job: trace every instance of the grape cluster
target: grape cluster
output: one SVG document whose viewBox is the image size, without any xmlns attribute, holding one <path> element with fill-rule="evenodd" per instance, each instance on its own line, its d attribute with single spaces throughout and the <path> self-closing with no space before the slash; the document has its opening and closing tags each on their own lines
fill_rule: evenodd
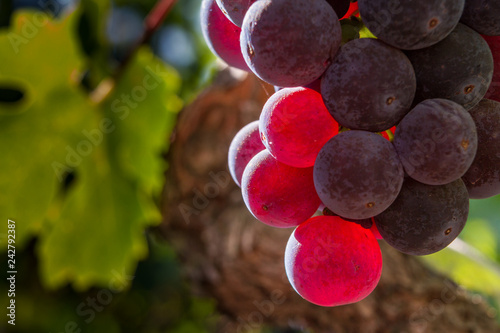
<svg viewBox="0 0 500 333">
<path fill-rule="evenodd" d="M 381 277 L 382 261 L 378 238 L 404 253 L 414 255 L 427 255 L 442 250 L 460 234 L 467 220 L 470 199 L 485 198 L 500 194 L 500 19 L 500 3 L 495 0 L 400 0 L 395 2 L 383 0 L 262 0 L 252 1 L 230 0 L 203 0 L 202 25 L 206 40 L 213 51 L 227 63 L 248 71 L 274 86 L 276 91 L 265 104 L 259 119 L 243 128 L 232 141 L 229 152 L 229 168 L 236 183 L 241 186 L 243 199 L 251 213 L 262 222 L 275 227 L 295 227 L 285 250 L 285 267 L 290 283 L 303 298 L 318 305 L 331 306 L 357 302 L 371 293 Z"/>
</svg>

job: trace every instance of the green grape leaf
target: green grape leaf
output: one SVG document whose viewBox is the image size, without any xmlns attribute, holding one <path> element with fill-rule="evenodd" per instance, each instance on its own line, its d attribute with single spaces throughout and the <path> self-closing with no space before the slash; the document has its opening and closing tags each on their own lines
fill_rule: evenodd
<svg viewBox="0 0 500 333">
<path fill-rule="evenodd" d="M 159 195 L 166 166 L 163 157 L 176 116 L 183 104 L 178 96 L 180 80 L 176 72 L 166 67 L 146 48 L 140 49 L 111 91 L 106 102 L 94 104 L 78 84 L 85 58 L 76 39 L 78 10 L 61 21 L 52 21 L 39 12 L 18 12 L 11 29 L 0 31 L 0 88 L 20 90 L 24 95 L 20 101 L 11 103 L 0 102 L 0 150 L 3 159 L 0 168 L 0 208 L 2 222 L 0 244 L 6 249 L 7 219 L 16 220 L 16 247 L 20 249 L 30 237 L 38 236 L 37 250 L 42 282 L 46 287 L 56 288 L 71 282 L 77 289 L 85 289 L 93 284 L 123 290 L 130 282 L 129 275 L 139 259 L 144 258 L 147 248 L 144 233 L 145 228 L 161 220 L 155 197 Z M 68 173 L 75 176 L 71 183 L 66 182 Z M 33 62 L 34 54 L 39 58 Z"/>
<path fill-rule="evenodd" d="M 74 75 L 80 66 L 81 60 L 71 32 L 72 18 L 56 22 L 49 21 L 48 17 L 41 13 L 21 13 L 14 17 L 11 30 L 0 30 L 0 87 L 14 87 L 24 93 L 24 97 L 17 103 L 0 103 L 0 150 L 2 157 L 0 180 L 0 202 L 1 222 L 0 233 L 5 236 L 8 217 L 16 222 L 16 247 L 22 247 L 30 237 L 39 231 L 60 183 L 52 166 L 52 162 L 56 159 L 64 157 L 66 145 L 77 142 L 80 133 L 74 130 L 79 126 L 84 126 L 91 119 L 85 96 L 81 93 L 74 80 Z M 1 237 L 0 243 L 3 248 L 7 237 Z M 48 54 L 47 50 L 60 50 Z M 34 54 L 38 59 L 33 61 Z"/>
<path fill-rule="evenodd" d="M 0 45 L 2 51 L 0 55 L 0 78 L 2 83 L 10 81 L 20 82 L 24 84 L 29 84 L 30 92 L 36 97 L 45 95 L 56 87 L 62 86 L 62 83 L 75 85 L 75 78 L 71 74 L 77 74 L 83 60 L 81 53 L 74 36 L 75 15 L 71 15 L 62 20 L 53 21 L 46 14 L 36 11 L 31 12 L 16 12 L 9 30 L 0 30 Z"/>
<path fill-rule="evenodd" d="M 146 247 L 143 231 L 147 224 L 137 189 L 129 182 L 124 182 L 122 177 L 114 171 L 107 160 L 104 144 L 96 147 L 91 155 L 85 158 L 77 171 L 78 178 L 63 207 L 60 216 L 46 232 L 42 232 L 40 244 L 38 251 L 41 262 L 42 278 L 48 288 L 55 288 L 72 280 L 76 289 L 85 289 L 95 283 L 113 290 L 122 290 L 132 278 L 127 278 L 136 260 L 145 257 Z"/>
<path fill-rule="evenodd" d="M 171 132 L 176 117 L 176 113 L 182 106 L 182 101 L 176 94 L 180 88 L 180 79 L 173 70 L 166 67 L 148 52 L 141 50 L 136 57 L 136 62 L 130 65 L 130 69 L 119 82 L 114 94 L 109 98 L 103 109 L 106 117 L 116 124 L 116 130 L 109 136 L 110 146 L 110 152 L 122 167 L 128 176 L 139 179 L 145 191 L 150 194 L 157 193 L 161 188 L 163 181 L 158 175 L 163 173 L 165 166 L 161 156 L 169 139 L 165 134 Z"/>
<path fill-rule="evenodd" d="M 76 170 L 76 183 L 62 209 L 61 215 L 53 224 L 52 230 L 43 234 L 41 245 L 39 249 L 42 259 L 42 277 L 48 287 L 53 288 L 70 281 L 79 289 L 84 289 L 94 284 L 112 288 L 119 280 L 123 288 L 131 281 L 127 278 L 137 261 L 146 255 L 146 245 L 142 230 L 152 223 L 160 221 L 160 216 L 150 196 L 159 191 L 165 166 L 161 157 L 168 141 L 167 133 L 172 129 L 176 113 L 183 104 L 174 93 L 179 87 L 178 76 L 155 59 L 148 50 L 142 48 L 120 81 L 109 101 L 100 107 L 101 118 L 92 129 L 87 130 L 86 140 L 95 147 L 87 157 L 82 156 L 82 163 Z M 67 251 L 68 247 L 82 249 L 77 253 Z"/>
</svg>

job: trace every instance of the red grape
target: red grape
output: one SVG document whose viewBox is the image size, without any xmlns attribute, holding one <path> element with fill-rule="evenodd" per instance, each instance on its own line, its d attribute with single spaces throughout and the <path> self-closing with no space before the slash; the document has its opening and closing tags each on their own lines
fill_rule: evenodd
<svg viewBox="0 0 500 333">
<path fill-rule="evenodd" d="M 282 89 L 271 96 L 264 106 L 259 122 L 259 127 L 263 143 L 273 156 L 279 161 L 288 165 L 301 168 L 313 166 L 318 153 L 326 142 L 338 132 L 338 125 L 327 110 L 319 93 L 311 89 L 299 87 Z"/>
<path fill-rule="evenodd" d="M 285 252 L 285 265 L 287 276 L 291 284 L 298 294 L 308 301 L 321 306 L 334 306 L 352 303 L 362 300 L 372 292 L 380 279 L 382 267 L 382 258 L 379 245 L 371 231 L 353 223 L 345 221 L 339 217 L 333 216 L 318 216 L 310 219 L 297 227 L 290 237 Z"/>
<path fill-rule="evenodd" d="M 248 124 L 239 131 L 233 139 L 230 145 L 228 155 L 228 164 L 231 176 L 237 185 L 241 187 L 241 179 L 245 168 L 248 163 L 256 154 L 265 149 L 265 147 L 260 139 L 259 132 L 259 121 L 255 121 Z"/>
<path fill-rule="evenodd" d="M 242 193 L 245 204 L 251 213 L 260 221 L 271 226 L 284 228 L 296 226 L 305 221 L 315 213 L 320 204 L 320 200 L 315 190 L 313 180 L 313 168 L 295 168 L 277 161 L 268 151 L 264 150 L 253 157 L 246 167 L 242 177 Z"/>
<path fill-rule="evenodd" d="M 201 26 L 203 35 L 207 44 L 211 51 L 229 65 L 246 71 L 250 71 L 245 61 L 241 52 L 239 39 L 240 37 L 241 29 L 228 20 L 222 12 L 215 1 L 216 0 L 203 0 L 200 12 L 201 18 Z"/>
</svg>

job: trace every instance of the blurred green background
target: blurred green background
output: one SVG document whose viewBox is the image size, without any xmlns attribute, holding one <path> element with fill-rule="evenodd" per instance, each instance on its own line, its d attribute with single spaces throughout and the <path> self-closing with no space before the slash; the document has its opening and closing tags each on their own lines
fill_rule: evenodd
<svg viewBox="0 0 500 333">
<path fill-rule="evenodd" d="M 0 0 L 0 210 L 2 222 L 0 229 L 1 268 L 7 270 L 7 219 L 16 220 L 15 257 L 17 314 L 15 332 L 179 332 L 212 332 L 217 319 L 216 300 L 195 298 L 182 276 L 175 252 L 157 236 L 154 228 L 161 220 L 159 209 L 164 170 L 167 166 L 162 156 L 168 149 L 168 137 L 174 126 L 177 113 L 208 84 L 215 70 L 214 59 L 205 45 L 199 27 L 199 0 L 180 0 L 147 45 L 141 47 L 118 80 L 111 80 L 144 31 L 143 20 L 156 1 L 120 0 L 114 2 L 93 0 Z M 468 289 L 485 297 L 495 310 L 500 311 L 500 196 L 485 200 L 471 202 L 470 218 L 460 240 L 444 251 L 422 258 L 427 264 L 448 275 Z M 0 281 L 1 294 L 8 289 L 7 279 Z M 0 323 L 0 329 L 8 329 L 5 318 Z M 1 297 L 4 309 L 8 301 Z"/>
</svg>

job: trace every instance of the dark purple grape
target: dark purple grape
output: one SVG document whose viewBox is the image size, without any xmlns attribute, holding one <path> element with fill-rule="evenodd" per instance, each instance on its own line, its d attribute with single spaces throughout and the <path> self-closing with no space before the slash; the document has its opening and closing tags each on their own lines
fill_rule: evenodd
<svg viewBox="0 0 500 333">
<path fill-rule="evenodd" d="M 496 0 L 466 0 L 464 10 L 460 21 L 481 34 L 491 36 L 500 36 L 500 1 Z"/>
<path fill-rule="evenodd" d="M 338 18 L 342 18 L 348 11 L 350 6 L 350 0 L 326 0 L 328 4 L 332 7 L 336 14 L 337 14 Z"/>
<path fill-rule="evenodd" d="M 400 0 L 396 1 L 378 0 L 358 0 L 360 14 L 365 24 L 372 33 L 383 41 L 397 48 L 408 50 L 412 50 L 424 48 L 435 44 L 446 37 L 453 29 L 459 21 L 464 7 L 464 0 Z"/>
<path fill-rule="evenodd" d="M 338 134 L 325 144 L 318 155 L 314 167 L 314 182 L 316 190 L 322 202 L 333 212 L 348 219 L 366 219 L 382 212 L 394 201 L 400 190 L 403 180 L 403 168 L 391 143 L 379 135 L 369 132 L 353 130 Z"/>
<path fill-rule="evenodd" d="M 407 174 L 414 179 L 426 184 L 439 185 L 449 183 L 461 177 L 467 170 L 473 161 L 477 148 L 477 136 L 474 122 L 468 112 L 460 105 L 452 101 L 441 99 L 425 100 L 419 104 L 405 116 L 397 128 L 394 140 L 394 145 Z"/>
<path fill-rule="evenodd" d="M 248 65 L 257 76 L 270 84 L 281 87 L 291 87 L 307 85 L 321 76 L 328 66 L 333 56 L 338 50 L 341 40 L 341 30 L 337 15 L 329 5 L 323 0 L 259 0 L 250 7 L 244 19 L 240 41 L 242 53 Z"/>
<path fill-rule="evenodd" d="M 406 52 L 414 68 L 417 79 L 417 88 L 414 105 L 426 99 L 437 98 L 443 98 L 452 100 L 462 105 L 468 110 L 478 103 L 486 93 L 491 82 L 493 73 L 493 57 L 486 41 L 476 32 L 462 24 L 458 24 L 451 34 L 442 41 L 428 48 L 419 50 Z"/>
<path fill-rule="evenodd" d="M 483 99 L 478 105 L 469 111 L 477 127 L 478 143 L 478 148 L 476 156 L 471 166 L 462 178 L 468 190 L 470 198 L 477 199 L 487 198 L 496 195 L 500 194 L 500 103 L 492 100 Z"/>
<path fill-rule="evenodd" d="M 416 86 L 415 74 L 412 65 L 403 52 L 378 40 L 369 38 L 351 40 L 341 47 L 333 62 L 322 77 L 321 86 L 321 91 L 325 104 L 335 120 L 345 127 L 353 129 L 360 129 L 375 132 L 384 131 L 397 124 L 410 109 L 415 94 Z"/>
<path fill-rule="evenodd" d="M 412 255 L 428 255 L 441 250 L 450 244 L 461 232 L 467 220 L 469 208 L 468 192 L 461 178 L 449 184 L 436 186 L 422 184 L 410 178 L 406 178 L 400 193 L 392 205 L 382 213 L 374 217 L 375 224 L 384 240 L 389 244 L 401 252 Z"/>
<path fill-rule="evenodd" d="M 233 23 L 237 26 L 241 27 L 245 15 L 248 9 L 256 0 L 216 0 L 219 7 L 226 17 Z"/>
</svg>

